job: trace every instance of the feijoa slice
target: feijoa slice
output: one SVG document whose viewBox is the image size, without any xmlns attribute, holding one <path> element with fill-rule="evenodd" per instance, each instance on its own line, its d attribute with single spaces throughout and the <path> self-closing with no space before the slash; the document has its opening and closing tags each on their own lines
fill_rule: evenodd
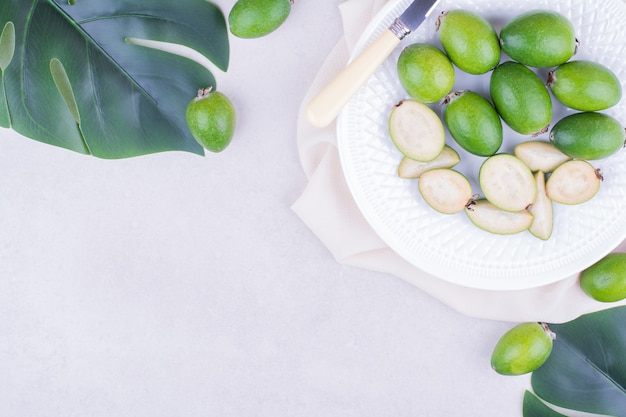
<svg viewBox="0 0 626 417">
<path fill-rule="evenodd" d="M 545 185 L 545 174 L 541 171 L 537 171 L 534 175 L 537 190 L 537 194 L 535 200 L 528 210 L 533 216 L 533 221 L 529 228 L 529 232 L 534 236 L 543 240 L 548 240 L 552 234 L 553 226 L 553 206 L 552 201 L 547 195 Z"/>
<path fill-rule="evenodd" d="M 515 326 L 505 333 L 497 342 L 492 353 L 491 360 L 491 366 L 498 373 L 504 375 L 520 375 L 529 373 L 537 369 L 546 362 L 552 351 L 553 345 L 553 341 L 556 337 L 544 323 L 530 322 L 524 322 Z"/>
<path fill-rule="evenodd" d="M 620 101 L 622 94 L 621 83 L 615 74 L 607 67 L 595 62 L 584 60 L 577 60 L 564 63 L 549 73 L 547 84 L 556 98 L 564 105 L 573 109 L 583 111 L 600 111 L 611 107 Z"/>
<path fill-rule="evenodd" d="M 617 302 L 626 299 L 626 253 L 618 252 L 614 252 L 607 255 L 591 266 L 583 271 L 580 277 L 580 286 L 585 293 L 594 299 L 601 302 Z"/>
<path fill-rule="evenodd" d="M 582 112 L 569 115 L 558 121 L 553 127 L 549 135 L 550 140 L 559 150 L 573 158 L 589 160 L 595 160 L 608 157 L 623 148 L 626 137 L 626 133 L 621 123 L 608 114 L 596 112 Z"/>
<path fill-rule="evenodd" d="M 489 21 L 482 16 L 474 12 L 459 9 L 443 12 L 440 16 L 437 23 L 440 41 L 444 50 L 452 62 L 460 69 L 471 74 L 483 74 L 494 68 L 500 62 L 501 50 L 498 35 Z"/>
<path fill-rule="evenodd" d="M 446 144 L 439 155 L 434 160 L 425 162 L 414 160 L 405 156 L 403 157 L 398 166 L 398 175 L 400 178 L 411 179 L 415 179 L 420 177 L 425 172 L 432 169 L 443 168 L 451 168 L 460 162 L 460 156 L 458 152 Z"/>
<path fill-rule="evenodd" d="M 552 118 L 553 111 L 551 98 L 547 88 L 538 76 L 529 68 L 517 62 L 508 61 L 497 66 L 491 74 L 490 85 L 490 94 L 496 109 L 506 124 L 518 133 L 525 134 L 535 134 L 546 130 Z"/>
<path fill-rule="evenodd" d="M 445 101 L 446 105 L 444 112 L 444 119 L 452 137 L 462 148 L 471 153 L 480 156 L 491 156 L 499 150 L 503 140 L 503 130 L 501 121 L 497 111 L 489 101 L 478 93 L 466 90 L 460 90 L 448 95 Z"/>
<path fill-rule="evenodd" d="M 505 235 L 517 234 L 528 229 L 532 223 L 533 217 L 529 211 L 525 210 L 514 212 L 503 210 L 495 206 L 486 199 L 479 199 L 468 204 L 465 210 L 466 214 L 473 224 L 483 230 L 494 234 Z"/>
<path fill-rule="evenodd" d="M 425 103 L 429 103 L 438 102 L 452 90 L 455 80 L 454 68 L 451 61 L 440 49 L 433 45 L 424 43 L 416 43 L 408 46 L 402 50 L 397 62 L 397 71 L 399 80 L 402 86 L 412 99 Z"/>
<path fill-rule="evenodd" d="M 549 198 L 553 201 L 561 204 L 570 205 L 580 204 L 586 202 L 596 195 L 600 188 L 602 177 L 599 170 L 593 167 L 589 162 L 581 160 L 573 160 L 564 163 L 560 166 L 551 174 L 546 183 L 546 192 Z"/>
<path fill-rule="evenodd" d="M 454 214 L 463 210 L 472 199 L 472 191 L 470 183 L 465 176 L 457 171 L 450 169 L 442 168 L 427 171 L 420 176 L 418 183 L 419 190 L 424 199 L 432 208 L 441 213 L 446 214 Z"/>
<path fill-rule="evenodd" d="M 559 150 L 551 143 L 547 141 L 537 140 L 524 141 L 515 146 L 514 155 L 521 159 L 533 172 L 540 171 L 547 173 L 551 172 L 563 163 L 571 159 L 570 157 Z"/>
<path fill-rule="evenodd" d="M 576 53 L 577 42 L 573 25 L 564 15 L 552 10 L 531 10 L 516 17 L 505 24 L 500 31 L 500 38 L 502 50 L 512 59 L 527 66 L 546 68 L 561 65 L 570 59 Z"/>
<path fill-rule="evenodd" d="M 445 135 L 443 124 L 438 116 L 431 108 L 424 104 L 414 100 L 401 100 L 391 111 L 388 123 L 388 128 L 392 141 L 399 151 L 405 156 L 418 161 L 431 161 L 438 157 L 445 145 Z"/>
<path fill-rule="evenodd" d="M 534 202 L 536 195 L 536 187 L 535 180 L 531 171 L 521 160 L 513 155 L 507 154 L 497 154 L 486 159 L 481 166 L 479 172 L 479 183 L 482 191 L 486 199 L 499 208 L 506 211 L 520 211 L 525 209 Z"/>
</svg>

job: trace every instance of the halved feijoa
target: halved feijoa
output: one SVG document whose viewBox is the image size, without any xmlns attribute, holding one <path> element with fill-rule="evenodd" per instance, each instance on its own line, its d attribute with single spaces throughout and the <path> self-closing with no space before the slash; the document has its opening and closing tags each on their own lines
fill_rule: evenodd
<svg viewBox="0 0 626 417">
<path fill-rule="evenodd" d="M 424 104 L 414 100 L 403 100 L 396 105 L 391 112 L 388 123 L 388 128 L 392 142 L 402 154 L 412 159 L 419 161 L 431 161 L 438 157 L 445 145 L 445 134 L 443 124 L 441 120 L 438 116 L 431 108 Z"/>
<path fill-rule="evenodd" d="M 515 212 L 526 209 L 535 200 L 536 194 L 536 187 L 535 180 L 531 171 L 523 161 L 513 155 L 507 154 L 497 154 L 486 159 L 481 166 L 479 173 L 479 183 L 485 198 L 497 207 L 503 210 Z"/>
<path fill-rule="evenodd" d="M 498 112 L 506 124 L 518 133 L 525 134 L 534 134 L 546 130 L 551 120 L 553 112 L 551 98 L 547 88 L 538 76 L 529 68 L 517 62 L 508 61 L 501 64 L 495 68 L 491 75 L 490 84 L 490 91 L 491 97 Z"/>
<path fill-rule="evenodd" d="M 596 112 L 582 112 L 567 116 L 557 122 L 553 127 L 550 133 L 550 140 L 559 150 L 573 158 L 592 160 L 605 158 L 615 153 L 624 147 L 626 136 L 624 128 L 620 122 L 608 114 Z"/>
<path fill-rule="evenodd" d="M 552 233 L 553 227 L 553 207 L 551 199 L 546 195 L 545 180 L 545 174 L 541 171 L 537 171 L 534 175 L 537 190 L 537 194 L 535 200 L 528 210 L 533 216 L 533 221 L 529 228 L 529 232 L 536 237 L 543 240 L 549 239 Z"/>
<path fill-rule="evenodd" d="M 444 102 L 446 106 L 444 112 L 444 119 L 452 137 L 462 148 L 471 153 L 480 156 L 491 156 L 499 150 L 503 140 L 503 130 L 501 121 L 497 111 L 488 100 L 476 92 L 465 90 L 460 90 L 448 95 Z"/>
<path fill-rule="evenodd" d="M 611 107 L 620 101 L 622 94 L 621 84 L 617 76 L 607 67 L 595 62 L 584 60 L 577 60 L 564 63 L 549 73 L 547 84 L 551 89 L 554 95 L 562 104 L 573 109 L 583 111 L 599 111 Z"/>
<path fill-rule="evenodd" d="M 444 168 L 428 170 L 420 176 L 418 183 L 419 190 L 425 201 L 434 209 L 439 212 L 446 214 L 453 214 L 462 211 L 472 199 L 472 191 L 470 183 L 464 175 L 455 170 Z"/>
<path fill-rule="evenodd" d="M 398 166 L 398 175 L 400 178 L 411 179 L 419 178 L 423 173 L 429 170 L 439 168 L 451 168 L 460 162 L 460 157 L 457 151 L 447 145 L 445 145 L 442 151 L 434 160 L 425 162 L 421 161 L 417 161 L 407 157 L 403 157 Z"/>
<path fill-rule="evenodd" d="M 523 161 L 533 172 L 540 171 L 547 173 L 551 172 L 563 163 L 572 158 L 562 152 L 551 143 L 547 141 L 535 140 L 521 142 L 514 149 L 514 155 Z"/>
<path fill-rule="evenodd" d="M 592 166 L 589 162 L 581 160 L 573 160 L 564 163 L 560 166 L 551 174 L 546 183 L 546 193 L 551 200 L 558 203 L 570 205 L 579 204 L 587 201 L 597 194 L 601 185 L 602 177 L 598 169 Z"/>
<path fill-rule="evenodd" d="M 519 233 L 528 229 L 532 223 L 533 217 L 529 211 L 525 210 L 515 212 L 502 210 L 495 206 L 486 199 L 479 199 L 466 207 L 465 211 L 471 222 L 481 229 L 494 234 L 507 235 Z"/>
</svg>

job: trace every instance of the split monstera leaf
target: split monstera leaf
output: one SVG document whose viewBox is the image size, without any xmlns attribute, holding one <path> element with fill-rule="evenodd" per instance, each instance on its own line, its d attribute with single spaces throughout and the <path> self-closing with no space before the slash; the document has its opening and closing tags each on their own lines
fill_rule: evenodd
<svg viewBox="0 0 626 417">
<path fill-rule="evenodd" d="M 187 57 L 157 49 L 163 43 L 181 45 L 180 50 L 197 52 L 223 71 L 227 71 L 229 60 L 229 43 L 226 22 L 222 11 L 212 3 L 200 0 L 179 0 L 175 2 L 148 0 L 67 1 L 55 0 L 5 0 L 0 5 L 0 126 L 13 129 L 22 135 L 41 142 L 106 159 L 124 158 L 165 151 L 186 151 L 202 155 L 205 151 L 189 132 L 186 121 L 186 107 L 199 88 L 216 85 L 215 78 L 207 66 Z"/>
</svg>

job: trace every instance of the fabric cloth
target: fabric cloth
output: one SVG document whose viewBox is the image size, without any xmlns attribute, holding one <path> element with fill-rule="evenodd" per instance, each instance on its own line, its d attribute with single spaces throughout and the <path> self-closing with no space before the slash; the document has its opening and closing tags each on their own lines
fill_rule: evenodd
<svg viewBox="0 0 626 417">
<path fill-rule="evenodd" d="M 298 119 L 297 142 L 301 162 L 309 183 L 291 208 L 323 243 L 339 263 L 390 274 L 405 280 L 463 314 L 478 318 L 517 322 L 530 321 L 543 321 L 553 323 L 569 321 L 583 314 L 619 305 L 626 304 L 626 301 L 608 304 L 594 301 L 581 290 L 578 283 L 579 273 L 555 283 L 537 288 L 513 291 L 489 291 L 459 286 L 428 274 L 406 261 L 387 246 L 373 230 L 364 218 L 353 199 L 344 177 L 338 154 L 335 122 L 325 128 L 315 128 L 308 123 L 303 110 L 313 97 L 344 68 L 361 34 L 369 22 L 386 2 L 385 0 L 346 0 L 339 7 L 343 22 L 344 34 L 326 60 L 302 102 Z M 626 251 L 626 243 L 622 243 L 614 251 Z"/>
</svg>

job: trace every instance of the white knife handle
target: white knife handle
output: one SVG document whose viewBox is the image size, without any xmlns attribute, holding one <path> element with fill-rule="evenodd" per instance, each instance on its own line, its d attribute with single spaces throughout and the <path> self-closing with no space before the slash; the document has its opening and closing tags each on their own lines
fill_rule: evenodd
<svg viewBox="0 0 626 417">
<path fill-rule="evenodd" d="M 306 117 L 313 126 L 324 127 L 331 123 L 337 116 L 343 107 L 363 84 L 388 57 L 401 41 L 394 33 L 387 29 L 355 59 L 308 104 L 306 111 Z"/>
</svg>

